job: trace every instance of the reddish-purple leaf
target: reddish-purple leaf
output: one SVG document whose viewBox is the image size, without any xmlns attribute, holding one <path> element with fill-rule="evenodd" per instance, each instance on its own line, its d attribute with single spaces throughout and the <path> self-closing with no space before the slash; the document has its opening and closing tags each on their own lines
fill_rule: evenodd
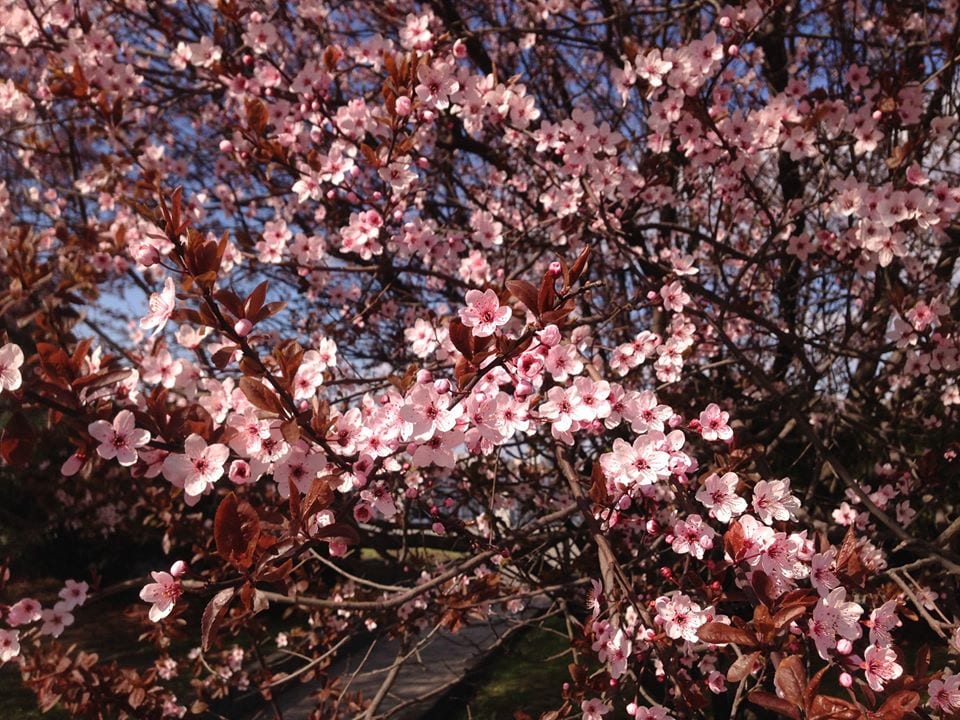
<svg viewBox="0 0 960 720">
<path fill-rule="evenodd" d="M 216 632 L 217 627 L 223 619 L 236 592 L 235 588 L 230 587 L 220 591 L 208 602 L 201 619 L 201 632 L 202 648 L 205 653 L 209 649 Z"/>
<path fill-rule="evenodd" d="M 280 400 L 275 393 L 258 380 L 254 378 L 245 376 L 240 379 L 239 384 L 241 390 L 249 402 L 259 409 L 275 414 L 281 414 L 283 410 L 283 406 Z"/>
<path fill-rule="evenodd" d="M 218 553 L 225 559 L 235 565 L 238 569 L 245 570 L 250 567 L 259 541 L 261 530 L 259 517 L 255 509 L 246 501 L 238 502 L 236 495 L 231 491 L 220 503 L 214 521 L 214 538 Z"/>
</svg>

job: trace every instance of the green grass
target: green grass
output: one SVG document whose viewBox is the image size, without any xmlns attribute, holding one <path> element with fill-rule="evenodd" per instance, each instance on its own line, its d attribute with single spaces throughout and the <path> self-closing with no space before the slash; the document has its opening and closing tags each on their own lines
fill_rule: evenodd
<svg viewBox="0 0 960 720">
<path fill-rule="evenodd" d="M 22 685 L 19 672 L 16 667 L 9 665 L 0 669 L 0 718 L 7 720 L 65 720 L 69 717 L 67 713 L 57 708 L 45 714 L 41 713 L 37 706 L 36 697 L 31 691 Z"/>
<path fill-rule="evenodd" d="M 567 639 L 557 633 L 563 626 L 561 621 L 551 621 L 546 629 L 534 628 L 525 632 L 490 659 L 466 682 L 437 704 L 426 720 L 512 720 L 515 711 L 523 711 L 535 718 L 542 712 L 558 707 L 562 703 L 561 689 L 564 682 L 569 680 L 567 666 L 571 660 L 570 654 L 554 658 L 570 646 Z"/>
</svg>

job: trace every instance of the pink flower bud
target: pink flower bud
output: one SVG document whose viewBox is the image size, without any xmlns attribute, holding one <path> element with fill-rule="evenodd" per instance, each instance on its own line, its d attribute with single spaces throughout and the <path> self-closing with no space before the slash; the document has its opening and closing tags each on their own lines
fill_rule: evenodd
<svg viewBox="0 0 960 720">
<path fill-rule="evenodd" d="M 841 638 L 837 643 L 837 652 L 841 655 L 848 655 L 852 652 L 853 648 L 852 642 L 845 638 Z"/>
<path fill-rule="evenodd" d="M 186 573 L 188 569 L 187 565 L 183 560 L 175 561 L 171 567 L 170 574 L 175 577 L 179 577 Z"/>
<path fill-rule="evenodd" d="M 739 47 L 735 44 L 731 44 L 727 50 L 728 54 L 732 57 L 737 57 L 739 54 Z"/>
<path fill-rule="evenodd" d="M 251 473 L 249 464 L 244 460 L 239 459 L 232 462 L 228 471 L 228 478 L 235 484 L 241 485 L 249 482 L 251 478 Z"/>
<path fill-rule="evenodd" d="M 445 535 L 446 533 L 444 525 L 440 522 L 434 522 L 431 527 L 434 533 L 441 536 Z"/>
<path fill-rule="evenodd" d="M 547 347 L 554 347 L 560 342 L 561 336 L 559 328 L 556 325 L 552 324 L 547 326 L 542 330 L 537 333 L 537 335 L 541 343 Z"/>
<path fill-rule="evenodd" d="M 558 261 L 554 261 L 549 264 L 548 272 L 555 277 L 562 275 L 562 264 Z"/>
<path fill-rule="evenodd" d="M 455 41 L 453 48 L 453 55 L 458 59 L 463 59 L 467 57 L 468 51 L 465 43 L 461 38 Z"/>
<path fill-rule="evenodd" d="M 520 380 L 517 384 L 514 394 L 515 400 L 521 401 L 535 393 L 535 388 L 528 380 Z"/>
<path fill-rule="evenodd" d="M 851 675 L 846 672 L 842 672 L 839 677 L 839 682 L 842 687 L 846 688 L 850 688 L 853 683 L 853 679 Z"/>
<path fill-rule="evenodd" d="M 249 319 L 243 318 L 238 321 L 234 326 L 234 330 L 239 337 L 246 337 L 251 332 L 253 325 Z"/>
<path fill-rule="evenodd" d="M 61 468 L 61 474 L 66 477 L 70 477 L 78 472 L 86 461 L 86 455 L 83 451 L 78 450 L 69 457 L 64 463 Z"/>
<path fill-rule="evenodd" d="M 412 102 L 410 98 L 406 96 L 401 96 L 396 99 L 395 107 L 396 114 L 401 117 L 408 117 L 412 110 Z"/>
<path fill-rule="evenodd" d="M 428 369 L 422 369 L 417 372 L 416 379 L 416 383 L 424 385 L 433 382 L 433 373 Z"/>
<path fill-rule="evenodd" d="M 220 142 L 219 147 L 220 151 L 224 153 L 232 153 L 234 150 L 234 144 L 229 140 L 225 139 Z"/>
<path fill-rule="evenodd" d="M 451 384 L 448 378 L 442 378 L 434 381 L 434 387 L 437 392 L 441 394 L 445 394 L 451 391 Z"/>
</svg>

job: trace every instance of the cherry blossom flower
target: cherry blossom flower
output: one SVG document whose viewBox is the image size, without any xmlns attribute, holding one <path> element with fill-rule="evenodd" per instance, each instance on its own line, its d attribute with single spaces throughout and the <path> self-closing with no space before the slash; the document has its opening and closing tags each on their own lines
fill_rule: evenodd
<svg viewBox="0 0 960 720">
<path fill-rule="evenodd" d="M 814 555 L 811 560 L 810 582 L 822 597 L 827 597 L 831 591 L 839 586 L 840 582 L 835 573 L 835 566 L 836 548 L 831 547 L 824 553 L 819 553 Z"/>
<path fill-rule="evenodd" d="M 42 618 L 42 608 L 39 602 L 32 598 L 22 598 L 9 608 L 6 620 L 9 625 L 13 627 L 34 622 Z"/>
<path fill-rule="evenodd" d="M 718 405 L 711 403 L 704 411 L 700 413 L 699 419 L 701 436 L 704 440 L 711 441 L 721 440 L 724 441 L 730 440 L 733 436 L 733 430 L 728 426 L 729 413 L 720 409 Z"/>
<path fill-rule="evenodd" d="M 863 667 L 868 684 L 873 691 L 880 692 L 888 681 L 897 679 L 903 674 L 903 668 L 897 662 L 897 654 L 890 648 L 885 648 L 875 645 L 871 645 L 864 654 Z"/>
<path fill-rule="evenodd" d="M 758 481 L 754 487 L 752 505 L 754 511 L 763 522 L 769 525 L 775 520 L 783 522 L 797 519 L 795 514 L 800 508 L 800 499 L 790 493 L 790 480 L 786 478 L 782 480 L 766 481 Z"/>
<path fill-rule="evenodd" d="M 24 357 L 22 350 L 18 345 L 12 343 L 8 343 L 0 347 L 0 392 L 5 390 L 12 391 L 19 389 L 22 383 L 22 378 L 19 368 L 23 365 Z"/>
<path fill-rule="evenodd" d="M 449 394 L 438 392 L 432 384 L 419 384 L 411 391 L 399 413 L 400 419 L 409 424 L 409 428 L 403 433 L 406 438 L 421 441 L 429 440 L 436 432 L 447 432 L 453 429 L 463 410 L 461 405 L 450 406 L 451 398 Z"/>
<path fill-rule="evenodd" d="M 665 308 L 673 312 L 682 312 L 685 305 L 689 304 L 691 300 L 690 296 L 684 291 L 681 282 L 675 281 L 662 288 L 660 292 Z"/>
<path fill-rule="evenodd" d="M 6 630 L 0 629 L 0 664 L 6 663 L 19 655 L 20 651 L 19 630 Z"/>
<path fill-rule="evenodd" d="M 218 444 L 208 445 L 202 437 L 194 433 L 189 436 L 185 442 L 185 454 L 169 454 L 164 461 L 162 470 L 165 478 L 176 486 L 184 488 L 186 494 L 190 496 L 199 496 L 216 482 L 224 473 L 224 465 L 229 455 L 229 450 L 226 445 Z"/>
<path fill-rule="evenodd" d="M 881 647 L 889 647 L 892 643 L 891 630 L 902 625 L 897 615 L 898 601 L 892 598 L 879 607 L 872 610 L 869 619 L 865 624 L 870 628 L 868 638 L 870 643 Z"/>
<path fill-rule="evenodd" d="M 420 358 L 425 358 L 434 352 L 438 345 L 437 334 L 433 326 L 429 321 L 422 318 L 417 318 L 413 327 L 405 329 L 404 334 L 405 339 L 414 355 Z"/>
<path fill-rule="evenodd" d="M 657 613 L 656 621 L 663 624 L 667 636 L 673 639 L 682 639 L 692 642 L 698 641 L 697 630 L 708 621 L 700 606 L 692 602 L 688 595 L 681 593 L 676 593 L 671 597 L 658 597 L 655 603 Z"/>
<path fill-rule="evenodd" d="M 622 676 L 626 669 L 632 650 L 632 643 L 628 636 L 621 627 L 616 632 L 611 640 L 607 643 L 606 654 L 606 660 L 608 664 L 611 677 L 616 679 Z"/>
<path fill-rule="evenodd" d="M 831 591 L 826 598 L 822 598 L 814 608 L 809 625 L 810 634 L 814 641 L 820 656 L 825 660 L 829 659 L 828 651 L 836 646 L 836 634 L 850 641 L 856 640 L 862 636 L 862 630 L 859 624 L 859 620 L 863 613 L 863 608 L 857 603 L 846 601 L 846 590 L 841 586 Z"/>
<path fill-rule="evenodd" d="M 40 630 L 40 635 L 49 635 L 55 638 L 60 636 L 66 627 L 72 625 L 74 621 L 74 617 L 69 610 L 68 603 L 62 601 L 55 603 L 54 608 L 44 609 L 41 614 L 42 624 Z"/>
<path fill-rule="evenodd" d="M 680 554 L 688 553 L 698 559 L 703 559 L 705 551 L 713 547 L 716 532 L 708 525 L 704 524 L 701 516 L 694 514 L 689 516 L 684 520 L 678 520 L 673 527 L 673 538 L 671 545 L 674 551 Z"/>
<path fill-rule="evenodd" d="M 452 66 L 445 64 L 439 64 L 429 65 L 423 62 L 418 69 L 418 76 L 419 84 L 414 88 L 419 99 L 424 103 L 439 110 L 446 110 L 450 105 L 450 96 L 454 95 L 459 89 L 460 85 L 452 71 Z"/>
<path fill-rule="evenodd" d="M 960 674 L 952 674 L 940 679 L 931 680 L 927 689 L 929 697 L 929 706 L 934 709 L 949 714 L 960 710 Z"/>
<path fill-rule="evenodd" d="M 480 337 L 487 337 L 493 334 L 497 328 L 506 324 L 512 316 L 512 309 L 508 306 L 501 306 L 497 294 L 491 288 L 483 292 L 476 290 L 471 290 L 467 292 L 465 297 L 468 307 L 460 309 L 459 316 L 465 327 L 472 328 L 473 335 Z"/>
<path fill-rule="evenodd" d="M 582 720 L 602 720 L 603 716 L 607 714 L 613 709 L 611 705 L 597 698 L 581 701 Z"/>
<path fill-rule="evenodd" d="M 72 610 L 77 607 L 82 605 L 86 602 L 89 585 L 85 582 L 77 582 L 69 578 L 65 583 L 65 587 L 59 591 L 59 595 L 66 604 L 68 610 Z"/>
<path fill-rule="evenodd" d="M 171 572 L 158 571 L 150 572 L 154 582 L 146 584 L 140 591 L 140 598 L 144 601 L 152 604 L 148 614 L 151 622 L 158 622 L 168 616 L 172 611 L 182 592 L 181 585 L 177 575 L 182 574 L 182 567 L 176 564 L 171 568 Z"/>
<path fill-rule="evenodd" d="M 143 447 L 149 443 L 151 436 L 147 430 L 135 428 L 136 419 L 130 410 L 121 410 L 111 423 L 105 420 L 98 420 L 88 425 L 88 431 L 92 437 L 100 442 L 97 451 L 101 458 L 108 460 L 115 458 L 121 466 L 130 466 L 135 464 L 138 459 L 137 449 Z"/>
<path fill-rule="evenodd" d="M 642 486 L 653 484 L 662 476 L 666 476 L 670 455 L 660 448 L 661 439 L 654 434 L 639 436 L 632 445 L 619 438 L 614 440 L 612 452 L 602 455 L 600 461 L 605 477 L 622 490 L 628 490 L 635 485 Z"/>
<path fill-rule="evenodd" d="M 647 707 L 638 705 L 634 702 L 627 704 L 626 712 L 636 720 L 673 720 L 672 716 L 670 715 L 665 707 L 658 705 Z"/>
<path fill-rule="evenodd" d="M 712 473 L 705 481 L 703 486 L 697 494 L 695 498 L 710 510 L 710 515 L 720 522 L 729 523 L 732 517 L 742 514 L 747 508 L 746 500 L 736 495 L 736 489 L 739 482 L 738 476 L 732 472 L 728 472 L 721 476 Z"/>
<path fill-rule="evenodd" d="M 161 292 L 151 294 L 149 300 L 149 313 L 140 320 L 140 328 L 146 330 L 154 327 L 152 335 L 156 335 L 162 331 L 174 311 L 176 303 L 175 286 L 172 278 L 167 277 Z"/>
</svg>

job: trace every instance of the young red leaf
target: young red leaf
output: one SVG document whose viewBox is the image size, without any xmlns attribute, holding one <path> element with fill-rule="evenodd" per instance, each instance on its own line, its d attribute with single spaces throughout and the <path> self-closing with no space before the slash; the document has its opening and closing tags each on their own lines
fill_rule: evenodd
<svg viewBox="0 0 960 720">
<path fill-rule="evenodd" d="M 234 588 L 230 587 L 220 591 L 208 602 L 201 619 L 201 644 L 204 652 L 208 651 L 215 636 L 216 628 L 223 619 L 236 592 Z"/>
<path fill-rule="evenodd" d="M 747 630 L 718 622 L 709 622 L 699 627 L 698 636 L 701 641 L 716 644 L 732 643 L 742 647 L 754 647 L 758 645 L 756 637 Z"/>
<path fill-rule="evenodd" d="M 791 655 L 781 661 L 774 676 L 774 683 L 784 699 L 799 708 L 804 707 L 804 691 L 807 685 L 807 675 L 801 657 L 797 655 Z"/>
<path fill-rule="evenodd" d="M 14 466 L 26 465 L 32 457 L 35 446 L 36 434 L 31 424 L 24 414 L 18 411 L 9 418 L 0 435 L 0 455 L 7 464 Z"/>
<path fill-rule="evenodd" d="M 455 347 L 468 361 L 472 359 L 474 352 L 474 340 L 471 332 L 459 319 L 455 318 L 449 322 L 449 333 L 450 339 Z"/>
<path fill-rule="evenodd" d="M 758 662 L 761 658 L 761 651 L 755 651 L 751 653 L 742 655 L 737 658 L 727 671 L 726 678 L 729 683 L 738 682 L 751 673 L 755 669 Z"/>
<path fill-rule="evenodd" d="M 799 709 L 795 707 L 789 702 L 770 693 L 755 690 L 750 692 L 747 696 L 748 701 L 756 705 L 796 720 L 800 720 L 801 716 Z"/>
<path fill-rule="evenodd" d="M 245 501 L 239 502 L 232 491 L 222 500 L 215 516 L 214 525 L 214 538 L 218 553 L 241 570 L 247 570 L 251 565 L 260 536 L 261 530 L 259 517 L 255 509 Z"/>
<path fill-rule="evenodd" d="M 506 285 L 507 289 L 531 312 L 535 315 L 539 315 L 539 309 L 538 290 L 533 284 L 523 280 L 507 280 Z"/>
<path fill-rule="evenodd" d="M 283 406 L 280 400 L 275 393 L 258 380 L 251 377 L 244 377 L 240 378 L 239 385 L 241 390 L 249 402 L 259 409 L 278 415 L 282 414 Z"/>
<path fill-rule="evenodd" d="M 571 286 L 576 283 L 585 271 L 587 267 L 591 252 L 591 245 L 584 248 L 571 267 L 569 273 L 569 282 Z"/>
</svg>

